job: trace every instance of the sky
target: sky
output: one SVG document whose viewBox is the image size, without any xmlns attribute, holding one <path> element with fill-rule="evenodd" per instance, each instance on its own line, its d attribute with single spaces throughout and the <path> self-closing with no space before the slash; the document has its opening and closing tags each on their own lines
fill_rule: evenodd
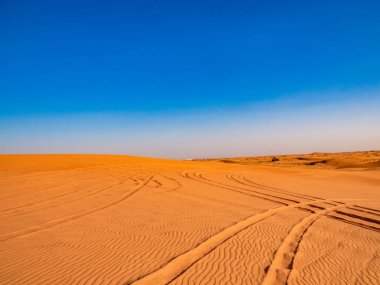
<svg viewBox="0 0 380 285">
<path fill-rule="evenodd" d="M 218 157 L 260 155 L 322 151 L 346 151 L 380 149 L 380 1 L 374 1 L 155 1 L 138 0 L 120 1 L 92 1 L 48 0 L 34 1 L 0 0 L 0 153 L 111 153 L 174 158 Z"/>
</svg>

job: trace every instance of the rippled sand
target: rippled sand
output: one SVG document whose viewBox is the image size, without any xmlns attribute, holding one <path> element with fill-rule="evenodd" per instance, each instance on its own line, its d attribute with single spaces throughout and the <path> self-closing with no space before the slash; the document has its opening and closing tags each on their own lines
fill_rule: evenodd
<svg viewBox="0 0 380 285">
<path fill-rule="evenodd" d="M 380 152 L 356 153 L 279 156 L 279 161 L 271 163 L 271 157 L 223 159 L 196 161 L 182 161 L 106 155 L 0 155 L 0 284 L 256 284 L 380 284 Z"/>
</svg>

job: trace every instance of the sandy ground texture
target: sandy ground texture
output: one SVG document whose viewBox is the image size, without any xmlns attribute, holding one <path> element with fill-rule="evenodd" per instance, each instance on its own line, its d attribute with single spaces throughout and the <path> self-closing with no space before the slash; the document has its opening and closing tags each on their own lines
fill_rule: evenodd
<svg viewBox="0 0 380 285">
<path fill-rule="evenodd" d="M 219 159 L 196 161 L 182 161 L 106 155 L 0 155 L 0 284 L 276 284 L 380 284 L 380 151 L 351 153 L 280 156 L 272 163 L 273 157 Z"/>
</svg>

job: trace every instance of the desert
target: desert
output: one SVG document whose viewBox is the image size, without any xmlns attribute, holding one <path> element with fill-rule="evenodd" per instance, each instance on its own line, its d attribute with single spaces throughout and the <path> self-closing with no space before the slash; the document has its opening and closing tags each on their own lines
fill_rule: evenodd
<svg viewBox="0 0 380 285">
<path fill-rule="evenodd" d="M 0 0 L 0 285 L 257 285 L 380 285 L 380 1 L 250 1 L 98 0 L 94 1 L 74 0 Z"/>
<path fill-rule="evenodd" d="M 118 155 L 0 155 L 0 213 L 1 217 L 0 240 L 0 284 L 275 284 L 378 284 L 380 277 L 380 151 L 344 153 L 319 153 L 276 156 L 277 160 L 272 162 L 273 156 L 190 160 L 171 160 Z"/>
</svg>

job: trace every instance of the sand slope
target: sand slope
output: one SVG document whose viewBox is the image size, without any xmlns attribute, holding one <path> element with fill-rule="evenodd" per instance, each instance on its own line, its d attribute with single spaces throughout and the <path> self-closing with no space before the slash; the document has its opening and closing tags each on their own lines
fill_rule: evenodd
<svg viewBox="0 0 380 285">
<path fill-rule="evenodd" d="M 180 161 L 123 156 L 89 155 L 0 155 L 0 249 L 2 257 L 0 263 L 0 284 L 324 284 L 378 284 L 380 277 L 380 170 L 377 164 L 378 152 L 364 152 L 351 154 L 320 154 L 280 157 L 280 163 L 273 164 L 266 158 L 245 158 L 196 161 Z"/>
</svg>

